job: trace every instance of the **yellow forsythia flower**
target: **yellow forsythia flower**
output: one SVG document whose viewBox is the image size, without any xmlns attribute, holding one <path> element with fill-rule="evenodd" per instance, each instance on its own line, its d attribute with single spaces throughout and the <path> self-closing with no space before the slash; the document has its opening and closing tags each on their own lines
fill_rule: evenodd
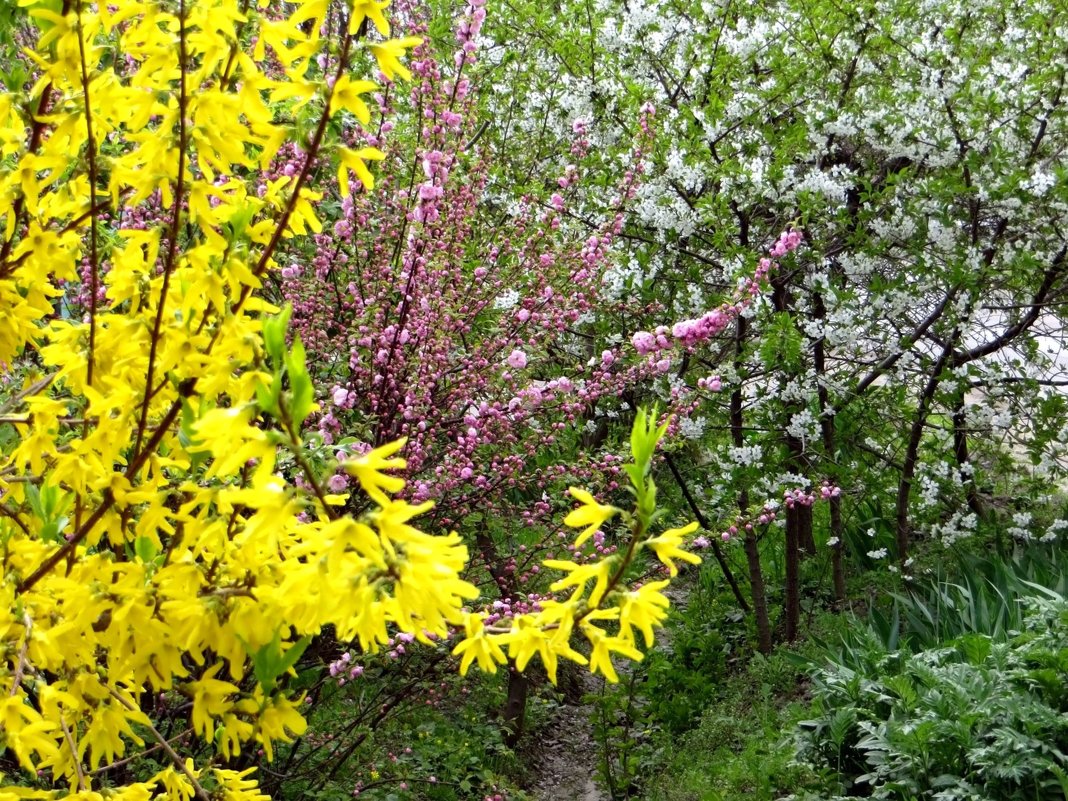
<svg viewBox="0 0 1068 801">
<path fill-rule="evenodd" d="M 643 545 L 653 549 L 660 562 L 668 566 L 671 576 L 677 576 L 678 570 L 673 560 L 678 559 L 693 564 L 699 564 L 701 560 L 698 556 L 682 549 L 683 538 L 693 533 L 698 527 L 698 522 L 693 522 L 683 528 L 669 529 L 657 537 L 647 539 Z"/>
<path fill-rule="evenodd" d="M 586 527 L 576 540 L 575 544 L 580 546 L 602 526 L 606 521 L 619 512 L 617 508 L 607 505 L 599 504 L 588 491 L 577 487 L 571 487 L 568 492 L 583 505 L 571 511 L 564 519 L 564 525 L 576 528 Z"/>
</svg>

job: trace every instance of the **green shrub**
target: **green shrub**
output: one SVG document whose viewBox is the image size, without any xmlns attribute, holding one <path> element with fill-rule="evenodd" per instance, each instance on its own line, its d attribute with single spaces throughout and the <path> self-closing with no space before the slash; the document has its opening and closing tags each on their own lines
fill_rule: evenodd
<svg viewBox="0 0 1068 801">
<path fill-rule="evenodd" d="M 1064 678 L 1068 673 L 1068 600 L 1032 599 L 1021 614 L 1021 631 L 1013 635 L 967 632 L 942 645 L 911 653 L 907 650 L 892 652 L 871 627 L 853 634 L 840 659 L 812 673 L 815 717 L 799 724 L 798 753 L 802 761 L 838 776 L 838 791 L 852 797 L 914 801 L 1064 801 L 1068 787 L 1064 772 L 1068 765 L 1068 699 Z"/>
</svg>

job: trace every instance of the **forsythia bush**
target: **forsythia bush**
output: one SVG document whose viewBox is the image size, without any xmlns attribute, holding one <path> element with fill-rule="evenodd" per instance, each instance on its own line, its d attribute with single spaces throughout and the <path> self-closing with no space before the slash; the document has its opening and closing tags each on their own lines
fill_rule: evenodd
<svg viewBox="0 0 1068 801">
<path fill-rule="evenodd" d="M 255 780 L 225 764 L 253 741 L 271 758 L 273 745 L 305 730 L 298 698 L 280 681 L 323 627 L 371 652 L 398 630 L 428 642 L 455 637 L 460 666 L 493 670 L 510 656 L 521 669 L 537 653 L 553 677 L 559 657 L 572 659 L 615 680 L 611 653 L 637 659 L 635 628 L 650 642 L 668 604 L 657 581 L 630 592 L 624 575 L 642 547 L 675 571 L 673 560 L 698 561 L 679 547 L 693 526 L 650 536 L 656 503 L 649 462 L 664 429 L 640 414 L 632 441 L 634 512 L 622 512 L 574 489 L 580 504 L 564 522 L 583 529 L 579 542 L 617 514 L 630 528 L 629 542 L 599 563 L 549 562 L 566 574 L 553 588 L 573 594 L 497 629 L 463 606 L 479 594 L 462 576 L 468 553 L 457 535 L 431 536 L 412 524 L 428 507 L 401 500 L 402 441 L 338 457 L 367 498 L 330 494 L 321 477 L 333 473 L 302 436 L 302 423 L 314 409 L 312 385 L 299 339 L 287 345 L 286 316 L 256 297 L 280 240 L 318 229 L 314 170 L 332 162 L 348 192 L 350 169 L 368 190 L 374 148 L 346 149 L 340 143 L 345 127 L 370 122 L 363 96 L 378 88 L 359 73 L 405 74 L 399 60 L 418 39 L 390 40 L 384 2 L 189 0 L 17 0 L 37 26 L 33 83 L 0 94 L 0 410 L 0 767 L 0 798 L 261 798 Z M 186 699 L 192 735 L 215 752 L 199 765 L 155 727 L 150 712 L 160 694 Z M 144 749 L 171 765 L 138 783 L 109 787 L 105 767 Z M 306 161 L 297 173 L 270 179 L 265 171 L 286 141 L 300 142 Z M 577 632 L 589 643 L 589 659 L 574 648 Z"/>
</svg>

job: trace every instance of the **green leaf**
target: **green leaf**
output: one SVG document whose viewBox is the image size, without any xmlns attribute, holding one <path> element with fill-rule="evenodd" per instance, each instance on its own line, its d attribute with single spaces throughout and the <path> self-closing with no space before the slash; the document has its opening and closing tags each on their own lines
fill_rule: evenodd
<svg viewBox="0 0 1068 801">
<path fill-rule="evenodd" d="M 764 335 L 760 347 L 760 358 L 767 369 L 780 369 L 795 370 L 800 367 L 803 348 L 803 339 L 791 315 L 785 312 L 781 312 L 774 315 L 768 329 Z"/>
<path fill-rule="evenodd" d="M 296 642 L 291 644 L 287 650 L 282 651 L 281 628 L 275 631 L 272 640 L 251 654 L 254 674 L 264 692 L 270 692 L 274 687 L 278 678 L 292 668 L 306 649 L 311 640 L 307 635 Z"/>
<path fill-rule="evenodd" d="M 158 554 L 158 549 L 153 540 L 145 536 L 139 536 L 134 543 L 134 549 L 136 554 L 141 561 L 146 564 L 152 563 Z"/>
<path fill-rule="evenodd" d="M 281 376 L 275 376 L 271 383 L 257 382 L 256 389 L 257 405 L 261 411 L 272 416 L 277 418 L 279 414 L 279 401 L 281 396 L 282 386 Z"/>
<path fill-rule="evenodd" d="M 658 444 L 666 432 L 668 425 L 667 421 L 663 426 L 657 427 L 656 422 L 659 408 L 655 405 L 649 410 L 638 408 L 631 434 L 631 450 L 634 463 L 640 468 L 642 476 L 646 475 L 651 464 L 653 454 Z"/>
<path fill-rule="evenodd" d="M 42 506 L 40 492 L 35 484 L 30 483 L 26 485 L 26 497 L 32 511 L 38 519 L 44 520 L 46 517 Z"/>
<path fill-rule="evenodd" d="M 279 314 L 268 318 L 263 324 L 263 334 L 265 347 L 270 358 L 276 367 L 282 365 L 285 360 L 285 336 L 292 309 L 288 303 Z"/>
<path fill-rule="evenodd" d="M 290 412 L 295 425 L 298 429 L 315 407 L 313 384 L 306 368 L 306 353 L 299 336 L 295 336 L 291 350 L 286 357 L 286 364 L 292 395 Z"/>
</svg>

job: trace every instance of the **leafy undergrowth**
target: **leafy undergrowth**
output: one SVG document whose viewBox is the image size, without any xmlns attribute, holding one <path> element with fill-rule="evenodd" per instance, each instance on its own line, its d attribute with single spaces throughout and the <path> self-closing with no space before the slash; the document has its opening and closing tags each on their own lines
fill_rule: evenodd
<svg viewBox="0 0 1068 801">
<path fill-rule="evenodd" d="M 875 798 L 899 801 L 1052 801 L 1064 798 L 1067 790 L 1068 702 L 1064 678 L 1068 669 L 1068 602 L 1032 600 L 1022 631 L 1005 642 L 986 634 L 968 633 L 946 644 L 911 654 L 904 651 L 888 652 L 871 632 L 866 650 L 852 652 L 854 666 L 834 662 L 814 674 L 814 719 L 802 722 L 798 740 L 801 759 L 827 769 L 840 798 Z"/>
<path fill-rule="evenodd" d="M 672 754 L 662 770 L 647 782 L 647 801 L 716 801 L 743 798 L 758 800 L 780 798 L 786 790 L 820 786 L 819 776 L 810 768 L 797 764 L 794 759 L 795 748 L 788 734 L 798 722 L 808 716 L 807 682 L 797 665 L 797 653 L 782 649 L 766 657 L 755 655 L 744 671 L 728 680 L 718 701 L 705 710 L 696 727 L 679 738 L 667 752 Z M 800 651 L 815 653 L 816 646 L 807 644 Z"/>
<path fill-rule="evenodd" d="M 916 580 L 910 592 L 888 595 L 886 603 L 861 617 L 820 616 L 802 643 L 754 658 L 723 683 L 716 700 L 704 708 L 695 727 L 660 746 L 661 768 L 644 782 L 646 801 L 717 801 L 731 799 L 820 801 L 871 798 L 899 801 L 1057 801 L 1068 797 L 1068 604 L 1064 597 L 1068 564 L 1059 550 L 1035 548 L 1013 558 L 958 555 L 939 576 Z"/>
</svg>

